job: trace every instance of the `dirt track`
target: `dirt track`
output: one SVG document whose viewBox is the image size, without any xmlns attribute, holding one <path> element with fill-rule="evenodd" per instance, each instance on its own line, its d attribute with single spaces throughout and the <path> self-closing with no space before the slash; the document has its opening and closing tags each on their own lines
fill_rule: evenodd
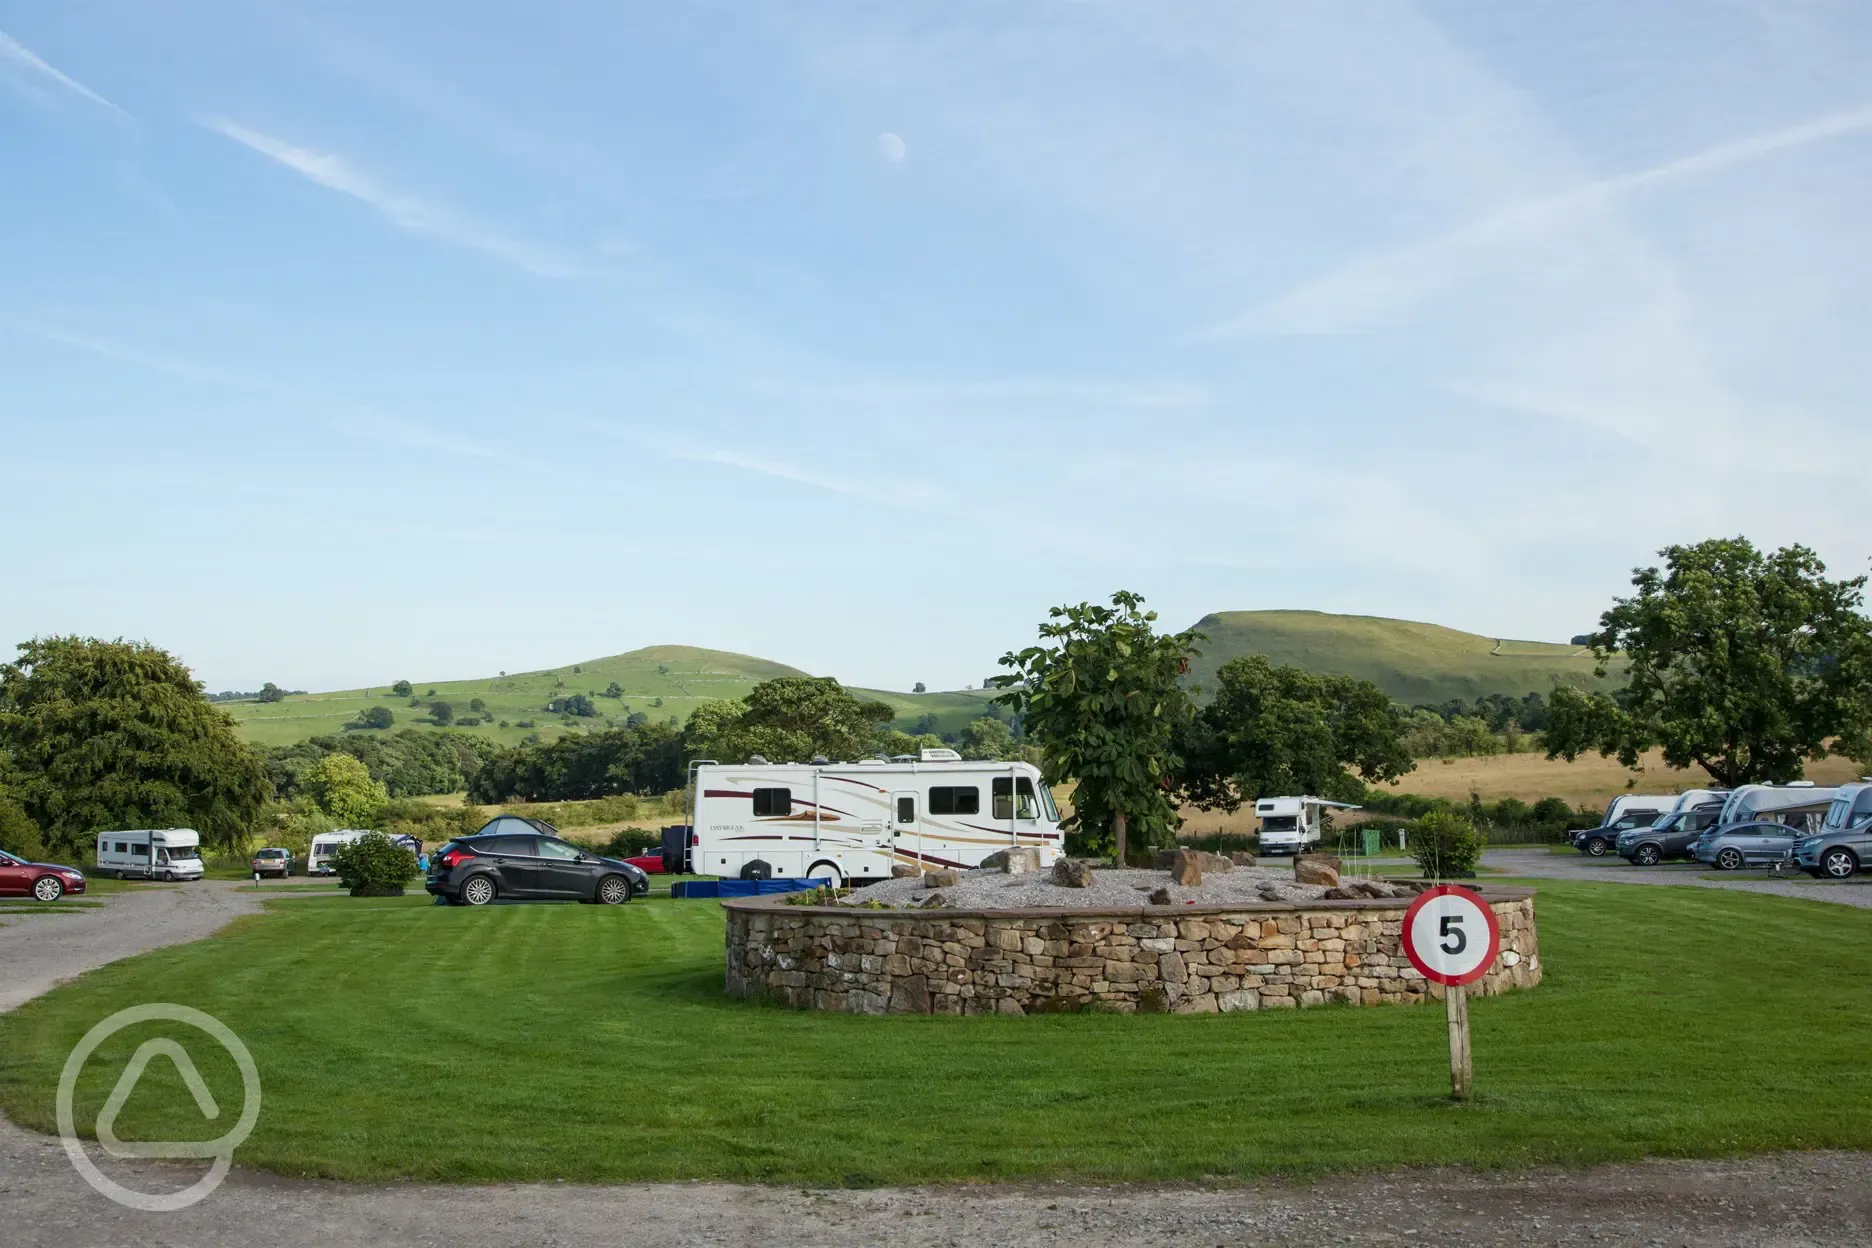
<svg viewBox="0 0 1872 1248">
<path fill-rule="evenodd" d="M 117 1244 L 292 1248 L 355 1245 L 544 1245 L 617 1243 L 642 1248 L 682 1245 L 994 1245 L 1015 1248 L 1110 1245 L 1618 1244 L 1787 1246 L 1872 1243 L 1872 1154 L 1813 1153 L 1719 1162 L 1652 1161 L 1577 1171 L 1541 1170 L 1500 1175 L 1408 1171 L 1300 1185 L 1269 1183 L 1221 1188 L 1036 1186 L 813 1191 L 698 1183 L 601 1188 L 554 1185 L 484 1187 L 364 1186 L 288 1180 L 238 1170 L 206 1201 L 174 1214 L 129 1211 L 94 1193 L 76 1174 L 58 1141 L 0 1121 L 0 1225 L 8 1248 Z M 254 904 L 231 886 L 209 884 L 111 895 L 105 908 L 80 915 L 27 918 L 0 929 L 0 1001 L 12 1006 L 87 968 L 150 948 L 206 936 Z M 173 1191 L 199 1178 L 204 1163 L 102 1162 L 107 1174 L 142 1191 Z"/>
</svg>

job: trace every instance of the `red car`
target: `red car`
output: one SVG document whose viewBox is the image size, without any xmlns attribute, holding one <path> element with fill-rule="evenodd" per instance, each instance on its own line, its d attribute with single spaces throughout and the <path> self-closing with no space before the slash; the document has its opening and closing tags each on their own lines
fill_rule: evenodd
<svg viewBox="0 0 1872 1248">
<path fill-rule="evenodd" d="M 664 873 L 665 869 L 661 852 L 656 852 L 623 859 L 623 861 L 638 868 L 648 874 L 657 874 Z"/>
<path fill-rule="evenodd" d="M 85 876 L 76 869 L 63 866 L 27 862 L 11 854 L 0 850 L 0 896 L 29 896 L 41 901 L 52 902 L 67 894 L 83 894 L 86 890 Z"/>
</svg>

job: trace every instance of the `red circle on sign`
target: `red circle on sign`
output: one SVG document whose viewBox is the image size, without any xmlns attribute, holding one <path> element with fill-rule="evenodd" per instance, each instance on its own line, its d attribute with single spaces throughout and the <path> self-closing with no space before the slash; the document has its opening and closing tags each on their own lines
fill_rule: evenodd
<svg viewBox="0 0 1872 1248">
<path fill-rule="evenodd" d="M 1406 910 L 1401 933 L 1402 947 L 1412 965 L 1429 981 L 1449 986 L 1467 985 L 1483 977 L 1499 956 L 1500 948 L 1499 921 L 1492 908 L 1481 896 L 1472 890 L 1458 885 L 1442 884 L 1423 891 Z M 1417 951 L 1413 937 L 1413 925 L 1418 914 L 1431 900 L 1444 896 L 1455 896 L 1471 902 L 1484 916 L 1488 932 L 1488 954 L 1476 967 L 1460 976 L 1450 976 L 1429 966 Z"/>
</svg>

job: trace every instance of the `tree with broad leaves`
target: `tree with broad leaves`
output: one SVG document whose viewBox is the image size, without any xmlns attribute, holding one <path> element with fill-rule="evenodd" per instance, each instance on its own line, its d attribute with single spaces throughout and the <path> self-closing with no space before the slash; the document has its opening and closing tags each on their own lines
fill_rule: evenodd
<svg viewBox="0 0 1872 1248">
<path fill-rule="evenodd" d="M 75 854 L 100 829 L 186 826 L 198 830 L 206 843 L 227 849 L 244 843 L 270 788 L 260 755 L 238 739 L 231 717 L 208 702 L 187 668 L 167 652 L 146 643 L 67 637 L 40 638 L 20 644 L 15 662 L 0 667 L 0 753 L 10 774 L 8 789 L 54 851 Z"/>
<path fill-rule="evenodd" d="M 1171 790 L 1176 767 L 1175 740 L 1192 707 L 1182 681 L 1200 633 L 1158 634 L 1155 612 L 1145 611 L 1141 596 L 1122 590 L 1112 596 L 1110 608 L 1087 603 L 1051 609 L 1039 631 L 1041 644 L 1004 655 L 1000 662 L 1010 672 L 990 678 L 992 686 L 1006 691 L 994 700 L 1018 713 L 1025 739 L 1042 749 L 1048 781 L 1076 780 L 1071 822 L 1077 822 L 1080 842 L 1095 852 L 1110 846 L 1122 865 L 1133 833 L 1144 847 L 1169 843 L 1179 819 Z"/>
<path fill-rule="evenodd" d="M 1865 577 L 1833 582 L 1815 553 L 1797 544 L 1765 555 L 1741 537 L 1670 546 L 1660 552 L 1665 568 L 1634 569 L 1634 596 L 1615 600 L 1592 639 L 1600 676 L 1615 657 L 1629 665 L 1629 685 L 1612 696 L 1557 686 L 1548 704 L 1547 756 L 1571 759 L 1592 748 L 1635 768 L 1643 751 L 1660 746 L 1670 767 L 1703 766 L 1721 786 L 1790 781 L 1801 777 L 1805 761 L 1837 754 L 1872 762 L 1872 628 L 1860 610 Z"/>
<path fill-rule="evenodd" d="M 1219 669 L 1214 699 L 1195 713 L 1179 735 L 1180 787 L 1185 798 L 1204 810 L 1236 810 L 1242 803 L 1273 795 L 1313 795 L 1341 801 L 1359 802 L 1368 782 L 1391 782 L 1416 766 L 1405 741 L 1407 722 L 1375 683 L 1346 676 L 1319 675 L 1294 666 L 1272 664 L 1265 656 L 1253 655 L 1231 660 Z"/>
<path fill-rule="evenodd" d="M 885 729 L 896 713 L 888 703 L 857 698 L 832 678 L 783 677 L 758 683 L 741 701 L 715 700 L 702 704 L 690 717 L 688 733 L 690 756 L 739 762 L 756 753 L 774 762 L 803 762 L 818 754 L 834 760 L 855 760 L 874 753 L 884 746 Z"/>
</svg>

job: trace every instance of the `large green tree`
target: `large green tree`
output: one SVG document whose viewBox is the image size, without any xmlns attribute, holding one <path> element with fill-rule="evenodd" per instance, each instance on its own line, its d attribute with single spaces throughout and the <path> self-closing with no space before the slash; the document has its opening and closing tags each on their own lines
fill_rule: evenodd
<svg viewBox="0 0 1872 1248">
<path fill-rule="evenodd" d="M 190 826 L 214 846 L 231 847 L 244 843 L 269 789 L 260 756 L 237 738 L 231 717 L 209 703 L 186 667 L 165 651 L 144 643 L 51 636 L 20 644 L 15 661 L 0 668 L 0 749 L 9 759 L 14 795 L 54 850 L 76 854 L 99 829 Z"/>
<path fill-rule="evenodd" d="M 1368 782 L 1389 782 L 1409 772 L 1415 764 L 1405 742 L 1407 723 L 1375 683 L 1346 676 L 1321 675 L 1255 655 L 1231 660 L 1219 669 L 1214 697 L 1195 714 L 1179 737 L 1180 788 L 1200 808 L 1233 810 L 1262 796 L 1307 794 L 1356 803 Z"/>
<path fill-rule="evenodd" d="M 1700 764 L 1723 786 L 1796 780 L 1806 761 L 1837 753 L 1872 760 L 1872 630 L 1860 610 L 1865 577 L 1832 581 L 1815 553 L 1797 544 L 1765 555 L 1739 536 L 1660 550 L 1665 567 L 1634 569 L 1632 597 L 1617 599 L 1591 638 L 1602 675 L 1615 658 L 1628 666 L 1628 687 L 1610 696 L 1559 686 L 1549 702 L 1548 756 L 1572 759 L 1593 748 L 1635 767 L 1642 752 L 1656 745 L 1672 767 Z"/>
<path fill-rule="evenodd" d="M 347 753 L 331 753 L 305 771 L 300 782 L 319 807 L 342 825 L 349 827 L 364 827 L 388 800 L 387 786 L 373 778 L 368 767 L 362 761 Z"/>
<path fill-rule="evenodd" d="M 995 700 L 1017 711 L 1027 740 L 1041 748 L 1049 781 L 1076 780 L 1072 811 L 1082 845 L 1096 853 L 1110 847 L 1122 863 L 1132 836 L 1145 847 L 1169 842 L 1177 824 L 1177 807 L 1171 792 L 1176 761 L 1174 742 L 1191 709 L 1182 680 L 1199 633 L 1162 634 L 1156 631 L 1156 613 L 1144 610 L 1141 596 L 1123 590 L 1113 595 L 1110 608 L 1087 603 L 1053 608 L 1039 630 L 1041 644 L 1004 655 L 1000 663 L 1011 671 L 992 678 L 990 684 L 1006 691 Z"/>
<path fill-rule="evenodd" d="M 818 754 L 836 760 L 856 760 L 884 748 L 886 728 L 896 712 L 888 704 L 857 698 L 832 678 L 782 677 L 759 683 L 740 702 L 717 700 L 702 704 L 692 715 L 688 727 L 691 756 L 739 762 L 756 753 L 774 762 L 803 762 Z"/>
</svg>

